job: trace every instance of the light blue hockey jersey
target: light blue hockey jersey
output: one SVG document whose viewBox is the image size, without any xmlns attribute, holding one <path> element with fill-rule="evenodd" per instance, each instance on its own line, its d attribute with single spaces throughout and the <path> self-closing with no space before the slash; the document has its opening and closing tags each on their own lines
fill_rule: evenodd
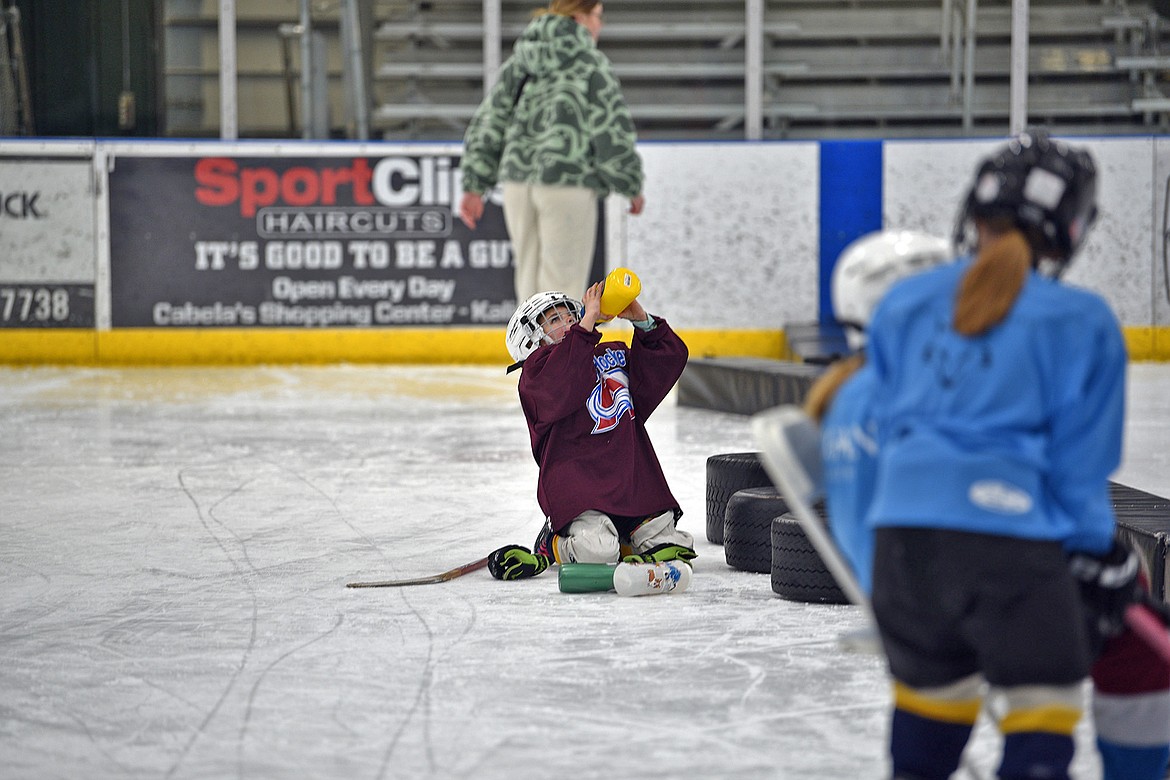
<svg viewBox="0 0 1170 780">
<path fill-rule="evenodd" d="M 866 516 L 872 497 L 878 450 L 878 439 L 876 425 L 871 414 L 876 386 L 876 374 L 867 366 L 863 366 L 839 387 L 821 424 L 821 447 L 824 470 L 824 487 L 829 529 L 834 540 L 855 574 L 862 589 L 867 595 L 871 593 L 874 543 L 873 531 L 866 523 Z"/>
<path fill-rule="evenodd" d="M 1033 539 L 1062 541 L 1067 549 L 1103 553 L 1110 547 L 1115 522 L 1108 496 L 1108 478 L 1121 462 L 1124 413 L 1126 353 L 1120 327 L 1105 301 L 1098 295 L 1031 273 L 1006 319 L 983 336 L 965 338 L 951 328 L 956 287 L 972 260 L 965 259 L 904 280 L 891 289 L 878 306 L 868 332 L 867 354 L 878 385 L 875 412 L 880 432 L 880 462 L 868 520 L 872 527 L 899 526 L 944 528 Z"/>
</svg>

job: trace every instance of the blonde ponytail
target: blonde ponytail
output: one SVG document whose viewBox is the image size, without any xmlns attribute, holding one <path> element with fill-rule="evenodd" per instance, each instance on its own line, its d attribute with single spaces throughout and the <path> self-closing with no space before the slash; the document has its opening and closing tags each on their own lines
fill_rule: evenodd
<svg viewBox="0 0 1170 780">
<path fill-rule="evenodd" d="M 817 423 L 821 422 L 828 411 L 838 390 L 851 376 L 865 364 L 864 353 L 860 352 L 835 362 L 813 383 L 809 390 L 804 403 L 804 411 Z"/>
<path fill-rule="evenodd" d="M 1012 228 L 981 241 L 978 255 L 962 279 L 956 296 L 953 327 L 959 333 L 966 336 L 980 335 L 1002 322 L 1011 310 L 1025 282 L 1032 263 L 1032 250 L 1024 235 L 1018 229 Z"/>
</svg>

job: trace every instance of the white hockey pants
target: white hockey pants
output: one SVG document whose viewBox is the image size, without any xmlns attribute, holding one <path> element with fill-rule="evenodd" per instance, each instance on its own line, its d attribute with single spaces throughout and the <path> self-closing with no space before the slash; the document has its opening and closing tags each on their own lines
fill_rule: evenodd
<svg viewBox="0 0 1170 780">
<path fill-rule="evenodd" d="M 556 538 L 557 558 L 562 562 L 595 563 L 615 563 L 621 559 L 621 543 L 618 532 L 611 519 L 603 513 L 595 510 L 587 510 L 570 523 L 564 535 Z M 630 542 L 634 552 L 643 552 L 663 544 L 675 544 L 693 548 L 694 540 L 691 534 L 676 527 L 673 511 L 667 511 L 644 522 L 632 531 Z"/>
</svg>

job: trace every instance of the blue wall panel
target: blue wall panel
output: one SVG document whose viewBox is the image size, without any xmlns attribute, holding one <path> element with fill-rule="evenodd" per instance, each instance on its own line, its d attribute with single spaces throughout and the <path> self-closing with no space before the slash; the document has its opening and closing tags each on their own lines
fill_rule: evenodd
<svg viewBox="0 0 1170 780">
<path fill-rule="evenodd" d="M 820 144 L 819 317 L 822 322 L 833 321 L 830 287 L 832 270 L 841 251 L 853 240 L 865 234 L 882 228 L 882 140 L 867 141 L 827 141 Z"/>
</svg>

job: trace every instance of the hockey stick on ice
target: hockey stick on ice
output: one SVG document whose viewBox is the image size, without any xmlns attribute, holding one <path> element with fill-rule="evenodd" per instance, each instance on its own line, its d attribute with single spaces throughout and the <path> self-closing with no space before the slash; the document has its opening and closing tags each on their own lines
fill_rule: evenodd
<svg viewBox="0 0 1170 780">
<path fill-rule="evenodd" d="M 366 588 L 397 587 L 438 583 L 450 580 L 485 567 L 488 563 L 488 556 L 479 559 L 439 574 L 416 578 L 407 579 L 359 582 L 347 583 L 346 588 Z"/>
<path fill-rule="evenodd" d="M 823 471 L 820 447 L 820 433 L 812 419 L 798 406 L 784 405 L 758 413 L 752 419 L 752 429 L 765 469 L 779 490 L 813 546 L 849 600 L 862 608 L 871 622 L 873 618 L 868 601 L 851 569 L 842 557 L 834 542 L 811 507 L 822 493 Z"/>
</svg>

